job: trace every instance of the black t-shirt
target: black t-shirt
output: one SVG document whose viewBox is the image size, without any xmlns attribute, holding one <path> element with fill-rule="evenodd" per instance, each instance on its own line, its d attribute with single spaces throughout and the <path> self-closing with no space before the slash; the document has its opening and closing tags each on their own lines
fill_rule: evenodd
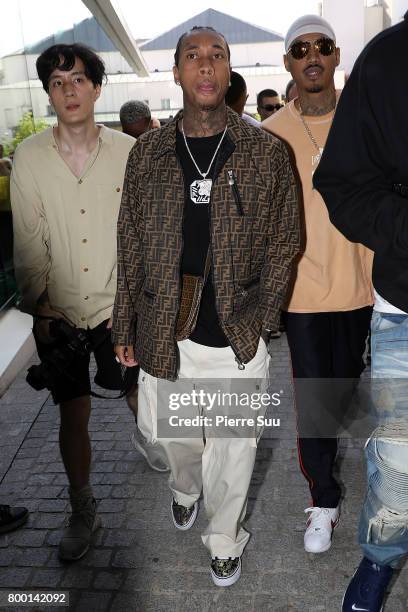
<svg viewBox="0 0 408 612">
<path fill-rule="evenodd" d="M 202 180 L 187 150 L 182 133 L 177 130 L 176 149 L 183 171 L 185 188 L 185 200 L 183 224 L 183 238 L 184 244 L 181 262 L 181 274 L 185 273 L 203 276 L 207 251 L 210 243 L 210 204 L 207 190 L 193 182 Z M 212 278 L 211 268 L 203 293 L 196 327 L 189 340 L 208 346 L 217 347 L 227 347 L 229 343 L 220 326 L 215 304 L 215 296 Z M 222 136 L 221 132 L 211 137 L 187 138 L 188 145 L 196 163 L 202 172 L 206 172 Z M 206 178 L 214 180 L 215 159 L 210 171 Z M 191 195 L 195 200 L 191 200 Z"/>
</svg>

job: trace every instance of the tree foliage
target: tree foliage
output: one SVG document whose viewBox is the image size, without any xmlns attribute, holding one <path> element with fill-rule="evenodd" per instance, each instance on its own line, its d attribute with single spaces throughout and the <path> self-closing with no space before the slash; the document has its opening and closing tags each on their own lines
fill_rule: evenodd
<svg viewBox="0 0 408 612">
<path fill-rule="evenodd" d="M 17 126 L 16 130 L 15 135 L 12 141 L 12 147 L 14 151 L 17 145 L 21 142 L 26 138 L 31 135 L 42 131 L 49 127 L 49 124 L 44 120 L 35 120 L 33 116 L 31 111 L 24 113 Z"/>
</svg>

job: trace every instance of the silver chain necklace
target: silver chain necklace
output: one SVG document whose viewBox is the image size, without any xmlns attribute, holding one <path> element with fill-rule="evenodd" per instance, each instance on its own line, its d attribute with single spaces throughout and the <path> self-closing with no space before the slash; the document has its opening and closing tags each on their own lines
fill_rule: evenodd
<svg viewBox="0 0 408 612">
<path fill-rule="evenodd" d="M 300 118 L 302 122 L 306 132 L 309 138 L 316 150 L 318 154 L 316 162 L 320 162 L 321 156 L 323 152 L 323 147 L 319 147 L 319 146 L 311 131 L 309 126 L 306 122 L 304 118 L 302 109 L 300 105 L 299 103 L 300 113 Z M 334 117 L 334 112 L 335 110 L 334 108 L 333 115 Z"/>
<path fill-rule="evenodd" d="M 227 125 L 226 125 L 207 170 L 205 173 L 201 171 L 196 162 L 188 145 L 186 136 L 184 130 L 183 119 L 181 122 L 181 130 L 186 148 L 195 167 L 202 178 L 202 180 L 194 180 L 190 185 L 190 199 L 196 204 L 207 204 L 210 202 L 210 198 L 212 186 L 212 179 L 208 179 L 206 178 L 210 171 L 225 135 L 227 130 Z"/>
</svg>

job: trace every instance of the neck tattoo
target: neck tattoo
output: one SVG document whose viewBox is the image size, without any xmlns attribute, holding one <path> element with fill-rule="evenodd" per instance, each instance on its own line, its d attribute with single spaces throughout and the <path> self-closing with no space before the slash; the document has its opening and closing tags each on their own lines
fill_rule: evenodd
<svg viewBox="0 0 408 612">
<path fill-rule="evenodd" d="M 203 173 L 198 166 L 188 145 L 187 139 L 184 130 L 183 121 L 181 121 L 181 130 L 186 148 L 195 167 L 203 179 L 193 181 L 190 185 L 190 199 L 196 204 L 208 204 L 210 200 L 212 185 L 212 179 L 208 179 L 206 178 L 210 171 L 225 135 L 227 130 L 227 125 L 224 130 L 208 167 L 207 171 Z"/>
</svg>

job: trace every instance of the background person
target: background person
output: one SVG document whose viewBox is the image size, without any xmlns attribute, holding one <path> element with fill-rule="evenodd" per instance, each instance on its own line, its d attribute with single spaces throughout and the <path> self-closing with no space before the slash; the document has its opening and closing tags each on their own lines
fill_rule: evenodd
<svg viewBox="0 0 408 612">
<path fill-rule="evenodd" d="M 285 102 L 288 103 L 294 99 L 298 97 L 298 94 L 296 82 L 292 78 L 287 84 L 285 92 Z"/>
<path fill-rule="evenodd" d="M 39 355 L 43 361 L 54 347 L 63 348 L 64 341 L 51 336 L 48 320 L 38 319 L 38 315 L 62 318 L 83 331 L 88 342 L 95 346 L 94 352 L 98 370 L 94 381 L 106 389 L 122 389 L 121 367 L 115 360 L 109 329 L 116 288 L 116 224 L 127 158 L 135 140 L 117 131 L 95 124 L 94 105 L 100 94 L 105 71 L 103 62 L 92 50 L 81 44 L 60 44 L 48 48 L 37 59 L 38 75 L 57 115 L 57 126 L 26 139 L 18 146 L 15 154 L 11 179 L 11 192 L 15 253 L 14 260 L 16 277 L 21 295 L 21 309 L 34 315 L 34 335 Z M 72 513 L 59 546 L 60 559 L 73 561 L 81 558 L 89 550 L 92 534 L 100 525 L 90 481 L 91 447 L 88 429 L 91 406 L 90 395 L 89 354 L 77 355 L 53 374 L 50 385 L 55 403 L 59 404 L 61 416 L 59 438 L 61 455 L 68 478 Z"/>
<path fill-rule="evenodd" d="M 257 127 L 260 127 L 260 123 L 256 119 L 244 112 L 245 105 L 248 98 L 247 88 L 245 80 L 242 75 L 235 71 L 231 71 L 230 83 L 225 98 L 225 103 L 247 122 Z"/>
<path fill-rule="evenodd" d="M 339 519 L 340 487 L 333 474 L 337 450 L 337 428 L 347 407 L 356 382 L 364 368 L 363 358 L 371 313 L 372 296 L 370 280 L 371 255 L 363 246 L 351 243 L 331 224 L 322 198 L 312 185 L 312 174 L 318 166 L 335 111 L 336 99 L 334 73 L 340 58 L 340 50 L 336 47 L 334 31 L 328 22 L 315 15 L 306 15 L 295 21 L 289 29 L 285 39 L 285 68 L 290 71 L 297 86 L 298 97 L 261 124 L 264 128 L 283 139 L 290 147 L 299 175 L 303 205 L 304 241 L 302 254 L 297 262 L 295 278 L 285 306 L 284 320 L 290 351 L 295 386 L 298 429 L 298 445 L 301 470 L 308 482 L 312 498 L 312 507 L 305 509 L 309 516 L 303 543 L 307 552 L 320 553 L 330 549 L 333 529 Z"/>
<path fill-rule="evenodd" d="M 120 120 L 123 132 L 137 139 L 142 134 L 149 130 L 161 126 L 157 119 L 152 118 L 149 106 L 142 101 L 136 100 L 130 100 L 122 105 L 119 112 Z"/>
<path fill-rule="evenodd" d="M 263 121 L 276 112 L 281 109 L 283 105 L 278 94 L 275 90 L 271 89 L 265 89 L 257 94 L 257 111 L 261 118 L 261 121 Z"/>
<path fill-rule="evenodd" d="M 369 43 L 358 59 L 344 89 L 321 163 L 314 179 L 315 186 L 323 196 L 333 223 L 349 240 L 361 242 L 374 251 L 373 280 L 375 291 L 375 303 L 371 325 L 372 369 L 374 401 L 379 417 L 379 427 L 374 431 L 365 448 L 367 462 L 368 488 L 360 519 L 358 540 L 364 556 L 345 593 L 342 611 L 365 610 L 369 612 L 380 612 L 383 608 L 386 591 L 395 570 L 407 556 L 408 552 L 408 295 L 407 263 L 408 253 L 408 163 L 406 148 L 408 83 L 405 74 L 406 42 L 408 38 L 408 11 L 402 23 L 382 32 Z M 397 90 L 398 96 L 389 96 L 388 92 Z"/>
</svg>

